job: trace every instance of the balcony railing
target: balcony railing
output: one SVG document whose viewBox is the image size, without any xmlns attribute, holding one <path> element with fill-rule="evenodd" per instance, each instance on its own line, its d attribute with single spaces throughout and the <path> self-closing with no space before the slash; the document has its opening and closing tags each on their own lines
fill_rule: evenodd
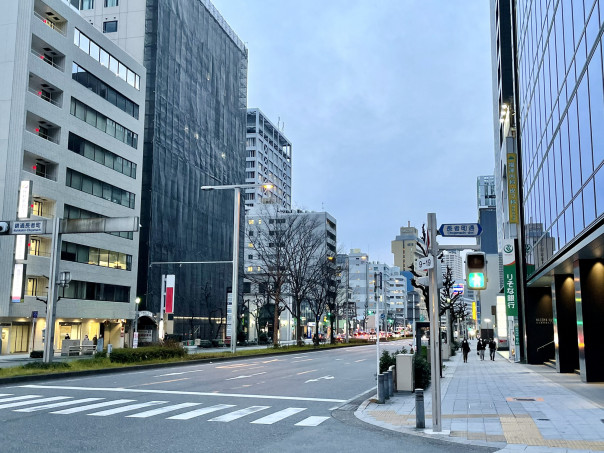
<svg viewBox="0 0 604 453">
<path fill-rule="evenodd" d="M 45 24 L 62 35 L 66 37 L 66 32 L 59 26 L 45 18 L 41 15 L 38 12 L 34 11 L 34 16 L 38 18 Z"/>
<path fill-rule="evenodd" d="M 45 133 L 38 131 L 27 131 L 42 138 L 56 144 L 59 144 L 59 139 L 58 137 L 54 137 Z"/>
<path fill-rule="evenodd" d="M 29 89 L 28 87 L 29 92 L 30 92 L 44 100 L 60 108 L 60 104 L 55 100 L 51 97 L 39 90 L 36 90 L 30 87 Z"/>
<path fill-rule="evenodd" d="M 31 49 L 31 53 L 41 59 L 48 64 L 61 71 L 65 70 L 64 69 L 64 68 L 56 63 L 52 59 L 45 55 L 40 53 L 34 49 Z"/>
</svg>

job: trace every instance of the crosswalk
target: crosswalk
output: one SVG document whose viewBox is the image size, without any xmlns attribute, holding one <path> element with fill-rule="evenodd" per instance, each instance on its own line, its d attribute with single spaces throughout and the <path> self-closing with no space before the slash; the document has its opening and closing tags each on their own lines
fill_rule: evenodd
<svg viewBox="0 0 604 453">
<path fill-rule="evenodd" d="M 103 397 L 76 398 L 62 395 L 56 396 L 46 396 L 35 394 L 22 395 L 0 394 L 0 410 L 5 409 L 21 413 L 29 413 L 47 411 L 51 414 L 59 415 L 82 414 L 98 417 L 121 415 L 130 418 L 146 418 L 162 416 L 169 420 L 187 420 L 198 419 L 206 415 L 211 416 L 206 421 L 211 422 L 228 423 L 242 419 L 256 425 L 271 425 L 281 422 L 286 422 L 296 421 L 293 426 L 308 427 L 317 427 L 331 417 L 313 415 L 300 419 L 299 414 L 306 413 L 307 408 L 301 407 L 290 407 L 269 413 L 272 406 L 259 405 L 244 407 L 239 407 L 233 404 L 220 404 L 205 406 L 200 402 L 186 402 L 173 404 L 168 401 L 157 400 L 140 402 L 134 399 L 117 399 L 109 400 Z M 255 417 L 262 415 L 259 419 Z"/>
</svg>

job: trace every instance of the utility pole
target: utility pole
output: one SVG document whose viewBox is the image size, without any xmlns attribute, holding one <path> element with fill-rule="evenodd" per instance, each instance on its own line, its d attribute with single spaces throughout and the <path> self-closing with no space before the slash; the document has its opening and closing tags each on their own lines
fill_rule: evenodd
<svg viewBox="0 0 604 453">
<path fill-rule="evenodd" d="M 440 357 L 441 353 L 440 340 L 440 324 L 439 293 L 437 281 L 438 266 L 434 265 L 429 271 L 429 277 L 430 287 L 429 291 L 430 301 L 430 331 L 431 355 L 432 403 L 432 412 L 433 432 L 442 432 L 441 417 L 441 399 L 440 376 Z M 436 237 L 437 230 L 435 213 L 428 213 L 427 223 L 429 242 L 429 252 L 434 258 L 438 257 L 439 252 Z"/>
</svg>

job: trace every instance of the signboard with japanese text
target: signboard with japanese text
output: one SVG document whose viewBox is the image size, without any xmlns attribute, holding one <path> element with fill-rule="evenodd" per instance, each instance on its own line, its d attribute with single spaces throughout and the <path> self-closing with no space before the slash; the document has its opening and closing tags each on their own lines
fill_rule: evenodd
<svg viewBox="0 0 604 453">
<path fill-rule="evenodd" d="M 477 223 L 461 223 L 459 224 L 444 224 L 440 226 L 439 231 L 440 235 L 444 237 L 476 237 L 480 235 L 482 231 L 481 225 Z"/>
<path fill-rule="evenodd" d="M 11 234 L 46 234 L 46 220 L 27 220 L 25 221 L 15 221 L 11 222 Z"/>
<path fill-rule="evenodd" d="M 227 319 L 226 334 L 226 338 L 230 339 L 232 335 L 232 312 L 233 306 L 232 308 L 233 301 L 232 292 L 228 292 L 227 295 Z"/>
<path fill-rule="evenodd" d="M 519 211 L 518 204 L 519 200 L 518 193 L 517 159 L 516 153 L 507 153 L 507 183 L 508 199 L 509 219 L 509 223 L 516 224 L 519 222 Z"/>
<path fill-rule="evenodd" d="M 503 240 L 503 250 L 502 254 L 504 273 L 504 293 L 506 310 L 506 314 L 509 320 L 513 320 L 513 328 L 508 330 L 508 342 L 510 350 L 510 357 L 516 362 L 520 361 L 520 351 L 518 325 L 518 298 L 517 277 L 515 251 L 515 245 L 512 239 Z"/>
<path fill-rule="evenodd" d="M 175 275 L 171 274 L 166 275 L 166 286 L 165 291 L 166 289 L 165 302 L 165 314 L 172 314 L 174 311 L 174 302 L 175 280 Z"/>
</svg>

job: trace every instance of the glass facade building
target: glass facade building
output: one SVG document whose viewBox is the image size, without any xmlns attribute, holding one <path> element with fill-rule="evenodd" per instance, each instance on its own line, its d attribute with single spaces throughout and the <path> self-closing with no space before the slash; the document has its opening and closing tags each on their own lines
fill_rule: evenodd
<svg viewBox="0 0 604 453">
<path fill-rule="evenodd" d="M 519 119 L 522 147 L 522 170 L 525 234 L 528 239 L 527 269 L 530 275 L 539 271 L 559 252 L 578 240 L 583 233 L 595 225 L 604 216 L 604 110 L 603 65 L 601 26 L 603 20 L 600 1 L 588 0 L 584 1 L 534 2 L 522 0 L 517 2 L 517 43 Z"/>
<path fill-rule="evenodd" d="M 226 314 L 226 292 L 231 280 L 231 264 L 157 264 L 168 262 L 226 261 L 232 259 L 233 221 L 233 191 L 200 191 L 202 185 L 240 184 L 245 182 L 247 63 L 247 50 L 209 1 L 148 0 L 146 4 L 144 65 L 149 79 L 147 87 L 141 213 L 140 267 L 137 296 L 142 298 L 142 308 L 156 312 L 161 310 L 161 274 L 176 274 L 175 302 L 172 333 L 205 338 L 209 336 L 208 321 L 210 317 L 221 323 Z"/>
</svg>

